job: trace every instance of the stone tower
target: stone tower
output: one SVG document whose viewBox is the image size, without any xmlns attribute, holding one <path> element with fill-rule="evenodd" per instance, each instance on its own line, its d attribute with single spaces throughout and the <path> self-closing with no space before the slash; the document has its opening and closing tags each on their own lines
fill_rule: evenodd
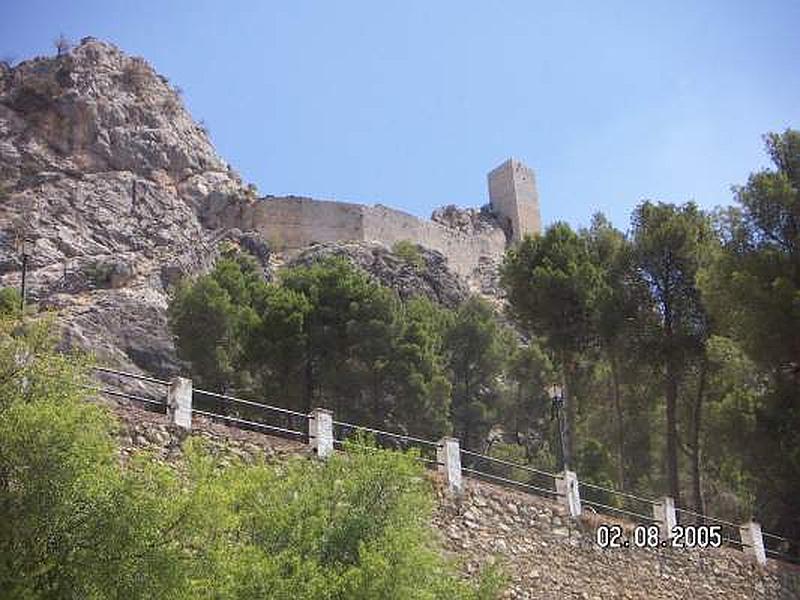
<svg viewBox="0 0 800 600">
<path fill-rule="evenodd" d="M 520 161 L 510 158 L 488 174 L 489 195 L 491 208 L 502 224 L 510 234 L 510 242 L 518 242 L 527 234 L 536 234 L 541 232 L 541 223 L 538 194 L 533 170 L 526 166 Z"/>
</svg>

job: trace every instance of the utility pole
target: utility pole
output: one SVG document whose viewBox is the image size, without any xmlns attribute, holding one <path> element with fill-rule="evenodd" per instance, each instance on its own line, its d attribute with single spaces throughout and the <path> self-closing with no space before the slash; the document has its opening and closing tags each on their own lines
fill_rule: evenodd
<svg viewBox="0 0 800 600">
<path fill-rule="evenodd" d="M 21 261 L 20 303 L 20 315 L 24 314 L 27 294 L 27 275 L 29 255 L 28 254 L 28 225 L 24 222 L 18 222 L 16 226 L 16 245 Z"/>
<path fill-rule="evenodd" d="M 26 250 L 26 240 L 23 239 L 22 246 L 22 264 L 21 285 L 21 289 L 20 293 L 21 297 L 20 304 L 20 314 L 24 316 L 24 312 L 26 300 L 26 286 L 27 266 L 28 256 Z"/>
</svg>

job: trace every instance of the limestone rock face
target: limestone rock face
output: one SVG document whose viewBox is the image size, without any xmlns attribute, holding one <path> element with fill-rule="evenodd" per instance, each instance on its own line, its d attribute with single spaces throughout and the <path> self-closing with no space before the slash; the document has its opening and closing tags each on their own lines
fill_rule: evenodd
<svg viewBox="0 0 800 600">
<path fill-rule="evenodd" d="M 204 229 L 197 217 L 197 207 L 209 196 L 235 197 L 245 193 L 241 181 L 216 154 L 203 128 L 197 125 L 184 108 L 179 94 L 141 58 L 129 57 L 110 44 L 88 38 L 63 56 L 28 60 L 15 67 L 0 66 L 0 284 L 18 286 L 20 276 L 21 239 L 27 239 L 29 298 L 58 311 L 67 342 L 97 352 L 103 361 L 143 368 L 166 376 L 178 368 L 165 320 L 168 286 L 183 274 L 193 274 L 210 266 L 214 256 L 214 233 Z"/>
<path fill-rule="evenodd" d="M 401 298 L 405 300 L 415 296 L 424 296 L 446 307 L 454 308 L 467 298 L 469 292 L 463 280 L 448 269 L 445 257 L 441 253 L 418 247 L 419 261 L 411 262 L 393 253 L 385 245 L 375 242 L 359 242 L 343 243 L 315 244 L 290 261 L 291 265 L 307 265 L 321 258 L 335 256 L 344 258 L 371 275 L 380 283 L 396 290 Z"/>
</svg>

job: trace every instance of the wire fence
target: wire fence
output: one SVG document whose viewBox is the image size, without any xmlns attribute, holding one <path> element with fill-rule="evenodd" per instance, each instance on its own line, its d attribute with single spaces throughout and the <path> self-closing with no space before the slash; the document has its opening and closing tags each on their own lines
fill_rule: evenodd
<svg viewBox="0 0 800 600">
<path fill-rule="evenodd" d="M 549 497 L 557 496 L 555 485 L 556 475 L 552 473 L 527 465 L 461 448 L 461 460 L 463 472 L 486 480 L 508 485 Z"/>
<path fill-rule="evenodd" d="M 782 536 L 761 531 L 764 544 L 766 556 L 795 563 L 800 563 L 800 544 Z"/>
<path fill-rule="evenodd" d="M 286 435 L 292 438 L 307 441 L 308 437 L 308 425 L 309 415 L 301 412 L 260 402 L 238 398 L 230 395 L 199 389 L 193 389 L 193 396 L 192 400 L 193 412 L 214 420 L 219 421 L 245 429 Z"/>
<path fill-rule="evenodd" d="M 360 434 L 365 434 L 371 437 L 377 445 L 383 448 L 407 452 L 414 449 L 416 459 L 429 466 L 435 467 L 441 464 L 438 459 L 438 453 L 439 443 L 410 435 L 390 432 L 346 422 L 333 420 L 333 431 L 334 445 L 339 448 L 343 448 L 346 443 L 354 444 L 358 448 L 359 444 L 350 439 Z"/>
<path fill-rule="evenodd" d="M 83 388 L 97 393 L 119 399 L 135 402 L 152 411 L 162 413 L 166 412 L 168 381 L 148 376 L 121 371 L 105 367 L 93 367 L 92 369 L 97 375 L 99 386 L 87 385 L 82 385 Z"/>
<path fill-rule="evenodd" d="M 676 507 L 676 516 L 678 525 L 685 526 L 696 526 L 711 525 L 720 527 L 721 537 L 725 543 L 736 548 L 741 549 L 749 546 L 743 542 L 741 538 L 740 525 L 725 520 L 710 516 L 688 509 L 680 507 Z"/>
<path fill-rule="evenodd" d="M 308 442 L 310 414 L 255 401 L 201 389 L 193 389 L 192 413 L 241 428 Z M 466 449 L 460 449 L 462 473 L 475 478 L 551 498 L 561 496 L 555 487 L 558 475 L 532 466 Z M 438 456 L 439 443 L 404 433 L 390 432 L 343 421 L 333 420 L 333 447 L 341 449 L 347 445 L 376 451 L 380 448 L 401 451 L 414 451 L 416 460 L 433 469 L 443 465 Z M 167 388 L 171 382 L 162 379 L 103 367 L 93 367 L 102 386 L 82 385 L 86 390 L 139 404 L 150 410 L 165 413 L 167 405 Z M 659 500 L 589 482 L 579 481 L 581 503 L 594 512 L 626 517 L 638 523 L 651 524 L 657 522 L 653 509 Z M 721 540 L 728 545 L 741 550 L 749 546 L 741 539 L 740 526 L 732 522 L 677 506 L 675 510 L 678 526 L 718 525 L 721 529 Z M 800 543 L 774 533 L 762 532 L 765 553 L 772 558 L 800 564 Z M 360 444 L 355 438 L 360 432 L 374 439 L 376 446 Z"/>
<path fill-rule="evenodd" d="M 659 502 L 654 499 L 589 482 L 579 481 L 579 488 L 582 505 L 587 505 L 595 512 L 601 512 L 617 516 L 626 516 L 635 522 L 647 525 L 657 522 L 653 508 Z"/>
</svg>

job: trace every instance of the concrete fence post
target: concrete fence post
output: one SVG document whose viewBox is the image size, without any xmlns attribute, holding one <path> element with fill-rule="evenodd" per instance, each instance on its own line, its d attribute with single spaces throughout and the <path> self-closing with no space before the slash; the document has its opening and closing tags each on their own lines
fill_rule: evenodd
<svg viewBox="0 0 800 600">
<path fill-rule="evenodd" d="M 653 515 L 659 526 L 661 539 L 665 540 L 673 538 L 673 529 L 677 524 L 677 519 L 674 499 L 666 495 L 653 505 Z"/>
<path fill-rule="evenodd" d="M 758 564 L 765 565 L 767 561 L 761 528 L 760 524 L 752 520 L 740 526 L 740 535 L 743 546 L 743 552 L 747 555 L 755 559 Z"/>
<path fill-rule="evenodd" d="M 460 443 L 458 439 L 450 437 L 445 437 L 439 440 L 437 450 L 437 470 L 444 475 L 446 485 L 449 491 L 458 494 L 463 490 L 463 485 L 460 455 Z"/>
<path fill-rule="evenodd" d="M 192 380 L 184 377 L 175 377 L 170 382 L 167 393 L 167 410 L 170 423 L 185 430 L 191 430 L 192 424 Z"/>
<path fill-rule="evenodd" d="M 572 471 L 567 470 L 556 476 L 556 490 L 563 505 L 568 509 L 570 516 L 575 517 L 580 516 L 582 512 L 577 475 Z"/>
<path fill-rule="evenodd" d="M 316 453 L 319 458 L 326 458 L 332 454 L 334 449 L 333 424 L 333 412 L 323 408 L 314 408 L 310 414 L 308 425 L 309 445 Z"/>
</svg>

